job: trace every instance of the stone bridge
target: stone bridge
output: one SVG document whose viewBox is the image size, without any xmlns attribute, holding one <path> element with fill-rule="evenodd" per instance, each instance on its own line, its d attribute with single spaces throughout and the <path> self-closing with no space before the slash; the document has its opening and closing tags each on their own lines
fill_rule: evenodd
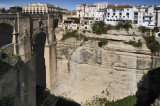
<svg viewBox="0 0 160 106">
<path fill-rule="evenodd" d="M 56 70 L 56 50 L 55 46 L 56 44 L 55 40 L 54 29 L 59 19 L 59 17 L 54 15 L 46 14 L 42 15 L 38 14 L 36 15 L 14 14 L 0 14 L 0 48 L 4 48 L 6 50 L 10 52 L 12 52 L 20 56 L 24 63 L 24 64 L 21 68 L 21 72 L 20 76 L 21 81 L 20 86 L 21 97 L 21 101 L 24 105 L 25 106 L 35 106 L 36 100 L 35 101 L 36 95 L 36 86 L 46 87 L 50 89 L 52 85 L 53 77 L 54 73 Z"/>
</svg>

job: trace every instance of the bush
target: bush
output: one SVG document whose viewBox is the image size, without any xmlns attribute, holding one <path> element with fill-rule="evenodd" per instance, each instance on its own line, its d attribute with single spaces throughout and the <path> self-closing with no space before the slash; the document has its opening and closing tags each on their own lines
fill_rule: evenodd
<svg viewBox="0 0 160 106">
<path fill-rule="evenodd" d="M 148 37 L 144 36 L 145 41 L 146 39 L 146 44 L 147 46 L 151 51 L 153 53 L 160 51 L 160 46 L 158 41 L 156 41 L 154 36 Z"/>
<path fill-rule="evenodd" d="M 102 46 L 107 44 L 109 42 L 105 39 L 102 38 L 98 40 L 100 41 L 98 44 L 99 47 L 103 47 Z"/>
<path fill-rule="evenodd" d="M 93 25 L 92 27 L 93 33 L 100 34 L 105 34 L 107 31 L 112 29 L 112 26 L 108 24 L 107 25 L 103 22 L 105 21 L 96 21 Z"/>
<path fill-rule="evenodd" d="M 106 101 L 106 102 L 105 106 L 134 106 L 136 103 L 136 97 L 134 96 L 128 96 L 128 97 L 115 101 L 109 102 L 111 101 Z"/>
<path fill-rule="evenodd" d="M 61 38 L 62 41 L 72 37 L 74 37 L 80 40 L 83 40 L 84 42 L 90 40 L 95 41 L 99 41 L 98 44 L 99 47 L 103 47 L 102 46 L 107 44 L 108 42 L 106 39 L 102 38 L 91 37 L 87 37 L 81 34 L 78 34 L 75 30 L 74 32 L 70 32 L 63 36 L 62 40 Z"/>
<path fill-rule="evenodd" d="M 50 93 L 49 89 L 48 89 L 44 87 L 36 86 L 36 98 L 37 106 L 40 106 Z"/>
<path fill-rule="evenodd" d="M 11 96 L 3 96 L 5 97 L 0 97 L 0 106 L 14 106 L 15 102 L 15 97 Z"/>
<path fill-rule="evenodd" d="M 131 46 L 138 47 L 142 47 L 142 45 L 141 40 L 138 40 L 138 42 L 131 40 L 128 42 L 123 42 L 126 44 L 133 45 Z"/>
<path fill-rule="evenodd" d="M 108 98 L 101 98 L 96 96 L 91 102 L 86 103 L 86 106 L 89 106 L 87 105 L 92 106 L 103 106 L 101 105 L 105 104 L 105 106 L 134 106 L 135 105 L 137 100 L 136 101 L 136 96 L 132 95 L 134 96 L 129 96 L 119 100 L 115 101 L 110 101 L 106 99 Z"/>
<path fill-rule="evenodd" d="M 74 18 L 74 23 L 79 24 L 80 22 L 80 18 L 76 18 L 75 20 Z"/>
<path fill-rule="evenodd" d="M 75 32 L 70 32 L 66 34 L 65 34 L 61 40 L 63 41 L 64 40 L 68 39 L 72 37 L 78 38 L 78 34 Z"/>
</svg>

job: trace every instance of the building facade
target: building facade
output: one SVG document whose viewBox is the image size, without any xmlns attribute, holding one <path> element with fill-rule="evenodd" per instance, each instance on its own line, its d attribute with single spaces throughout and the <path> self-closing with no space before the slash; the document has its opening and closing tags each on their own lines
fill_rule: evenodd
<svg viewBox="0 0 160 106">
<path fill-rule="evenodd" d="M 160 27 L 160 5 L 158 6 L 141 5 L 139 6 L 134 7 L 131 5 L 124 5 L 126 4 L 121 5 L 113 4 L 109 4 L 106 2 L 97 2 L 93 4 L 95 5 L 88 5 L 88 3 L 86 3 L 79 5 L 76 6 L 76 14 L 77 18 L 80 18 L 80 24 L 84 25 L 92 25 L 93 22 L 94 24 L 94 21 L 103 21 L 107 24 L 115 25 L 121 20 L 129 20 L 131 21 L 133 26 L 136 27 L 143 26 L 151 28 L 156 27 Z M 91 21 L 91 24 L 88 24 L 90 23 Z"/>
<path fill-rule="evenodd" d="M 133 13 L 132 15 L 133 11 L 133 7 L 130 5 L 121 5 L 109 4 L 107 7 L 105 21 L 106 24 L 116 25 L 120 20 L 128 20 L 132 21 L 133 19 Z"/>
<path fill-rule="evenodd" d="M 160 4 L 159 6 L 155 6 L 154 9 L 155 22 L 155 26 L 158 27 L 160 27 Z"/>
<path fill-rule="evenodd" d="M 143 6 L 137 6 L 133 8 L 133 24 L 137 26 L 142 26 L 151 27 L 151 28 L 155 26 L 155 19 L 154 10 L 154 6 L 151 6 L 145 5 Z"/>
<path fill-rule="evenodd" d="M 23 13 L 32 14 L 52 14 L 59 13 L 66 14 L 67 13 L 67 9 L 59 8 L 61 7 L 56 7 L 53 5 L 45 3 L 38 3 L 34 4 L 30 4 L 26 6 L 24 6 L 22 7 L 22 11 Z"/>
</svg>

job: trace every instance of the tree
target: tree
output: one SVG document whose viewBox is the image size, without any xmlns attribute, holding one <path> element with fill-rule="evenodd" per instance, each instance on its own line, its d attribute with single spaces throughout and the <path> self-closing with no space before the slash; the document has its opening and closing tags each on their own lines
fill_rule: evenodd
<svg viewBox="0 0 160 106">
<path fill-rule="evenodd" d="M 129 29 L 133 27 L 132 26 L 131 21 L 127 20 L 123 23 L 123 27 L 127 32 L 129 36 Z"/>
<path fill-rule="evenodd" d="M 106 31 L 111 29 L 113 27 L 111 25 L 107 25 L 103 22 L 105 21 L 97 21 L 93 24 L 92 29 L 92 31 L 97 34 L 102 34 L 106 33 Z"/>
<path fill-rule="evenodd" d="M 5 8 L 1 8 L 0 11 L 2 13 L 6 13 L 6 9 Z"/>
<path fill-rule="evenodd" d="M 159 28 L 158 27 L 154 27 L 152 30 L 152 35 L 154 35 L 154 33 L 159 32 Z"/>
<path fill-rule="evenodd" d="M 122 27 L 123 29 L 123 22 L 121 21 L 119 21 L 115 27 L 115 29 L 119 31 Z"/>
<path fill-rule="evenodd" d="M 139 26 L 138 30 L 139 29 L 141 33 L 141 34 L 145 34 L 146 33 L 148 29 L 147 28 L 143 26 Z"/>
<path fill-rule="evenodd" d="M 74 18 L 74 23 L 79 24 L 80 22 L 80 18 L 76 18 L 75 20 Z"/>
</svg>

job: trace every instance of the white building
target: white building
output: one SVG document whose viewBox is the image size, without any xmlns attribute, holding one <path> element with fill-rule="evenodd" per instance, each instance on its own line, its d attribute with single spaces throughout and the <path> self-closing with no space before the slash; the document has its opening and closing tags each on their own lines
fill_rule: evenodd
<svg viewBox="0 0 160 106">
<path fill-rule="evenodd" d="M 155 22 L 155 26 L 158 27 L 160 27 L 160 4 L 159 6 L 155 6 L 154 9 Z"/>
<path fill-rule="evenodd" d="M 30 4 L 26 6 L 24 6 L 22 7 L 22 11 L 23 13 L 32 14 L 51 14 L 58 13 L 59 12 L 63 14 L 67 13 L 67 10 L 65 9 L 63 9 L 59 7 L 54 7 L 53 5 L 45 3 L 38 3 L 34 4 Z"/>
<path fill-rule="evenodd" d="M 85 4 L 78 5 L 76 6 L 77 16 L 77 17 L 82 18 L 80 17 L 85 17 L 85 13 L 88 12 L 88 3 L 83 3 Z"/>
<path fill-rule="evenodd" d="M 95 3 L 93 4 L 95 5 L 88 5 L 88 3 L 86 3 L 79 5 L 76 6 L 77 16 L 78 17 L 82 18 L 85 17 L 94 17 L 95 18 L 97 14 L 98 14 L 100 13 L 100 15 L 103 10 L 103 13 L 106 9 L 108 4 L 107 2 L 97 2 Z"/>
<path fill-rule="evenodd" d="M 97 10 L 96 7 L 97 6 L 91 5 L 87 7 L 89 8 L 85 9 L 88 11 L 85 12 L 85 16 L 83 17 L 93 17 L 94 18 Z"/>
<path fill-rule="evenodd" d="M 95 5 L 97 9 L 96 13 L 95 18 L 96 21 L 100 21 L 103 20 L 104 21 L 106 14 L 106 9 L 108 5 L 108 3 L 106 2 L 97 2 L 93 4 Z"/>
<path fill-rule="evenodd" d="M 105 10 L 107 8 L 108 4 L 108 2 L 97 2 L 93 4 L 96 6 L 97 10 Z"/>
<path fill-rule="evenodd" d="M 132 22 L 133 18 L 133 7 L 130 5 L 122 5 L 108 4 L 106 14 L 105 23 L 107 24 L 116 25 L 117 24 L 119 20 L 131 20 Z"/>
<path fill-rule="evenodd" d="M 151 28 L 155 26 L 155 21 L 154 10 L 154 6 L 151 6 L 145 5 L 143 6 L 138 6 L 133 8 L 133 24 L 137 26 L 141 26 L 150 27 Z"/>
<path fill-rule="evenodd" d="M 149 5 L 139 6 L 134 7 L 131 5 L 124 5 L 108 4 L 107 2 L 103 2 L 101 3 L 97 2 L 93 4 L 95 5 L 88 5 L 88 3 L 86 3 L 79 5 L 76 6 L 77 17 L 78 17 L 82 20 L 80 21 L 82 24 L 89 25 L 90 22 L 88 21 L 92 20 L 90 26 L 95 21 L 103 21 L 107 24 L 116 25 L 119 21 L 120 20 L 128 20 L 132 21 L 133 26 L 137 27 L 139 26 L 143 26 L 147 27 L 152 28 L 155 26 L 160 27 L 160 6 L 147 6 Z"/>
</svg>

